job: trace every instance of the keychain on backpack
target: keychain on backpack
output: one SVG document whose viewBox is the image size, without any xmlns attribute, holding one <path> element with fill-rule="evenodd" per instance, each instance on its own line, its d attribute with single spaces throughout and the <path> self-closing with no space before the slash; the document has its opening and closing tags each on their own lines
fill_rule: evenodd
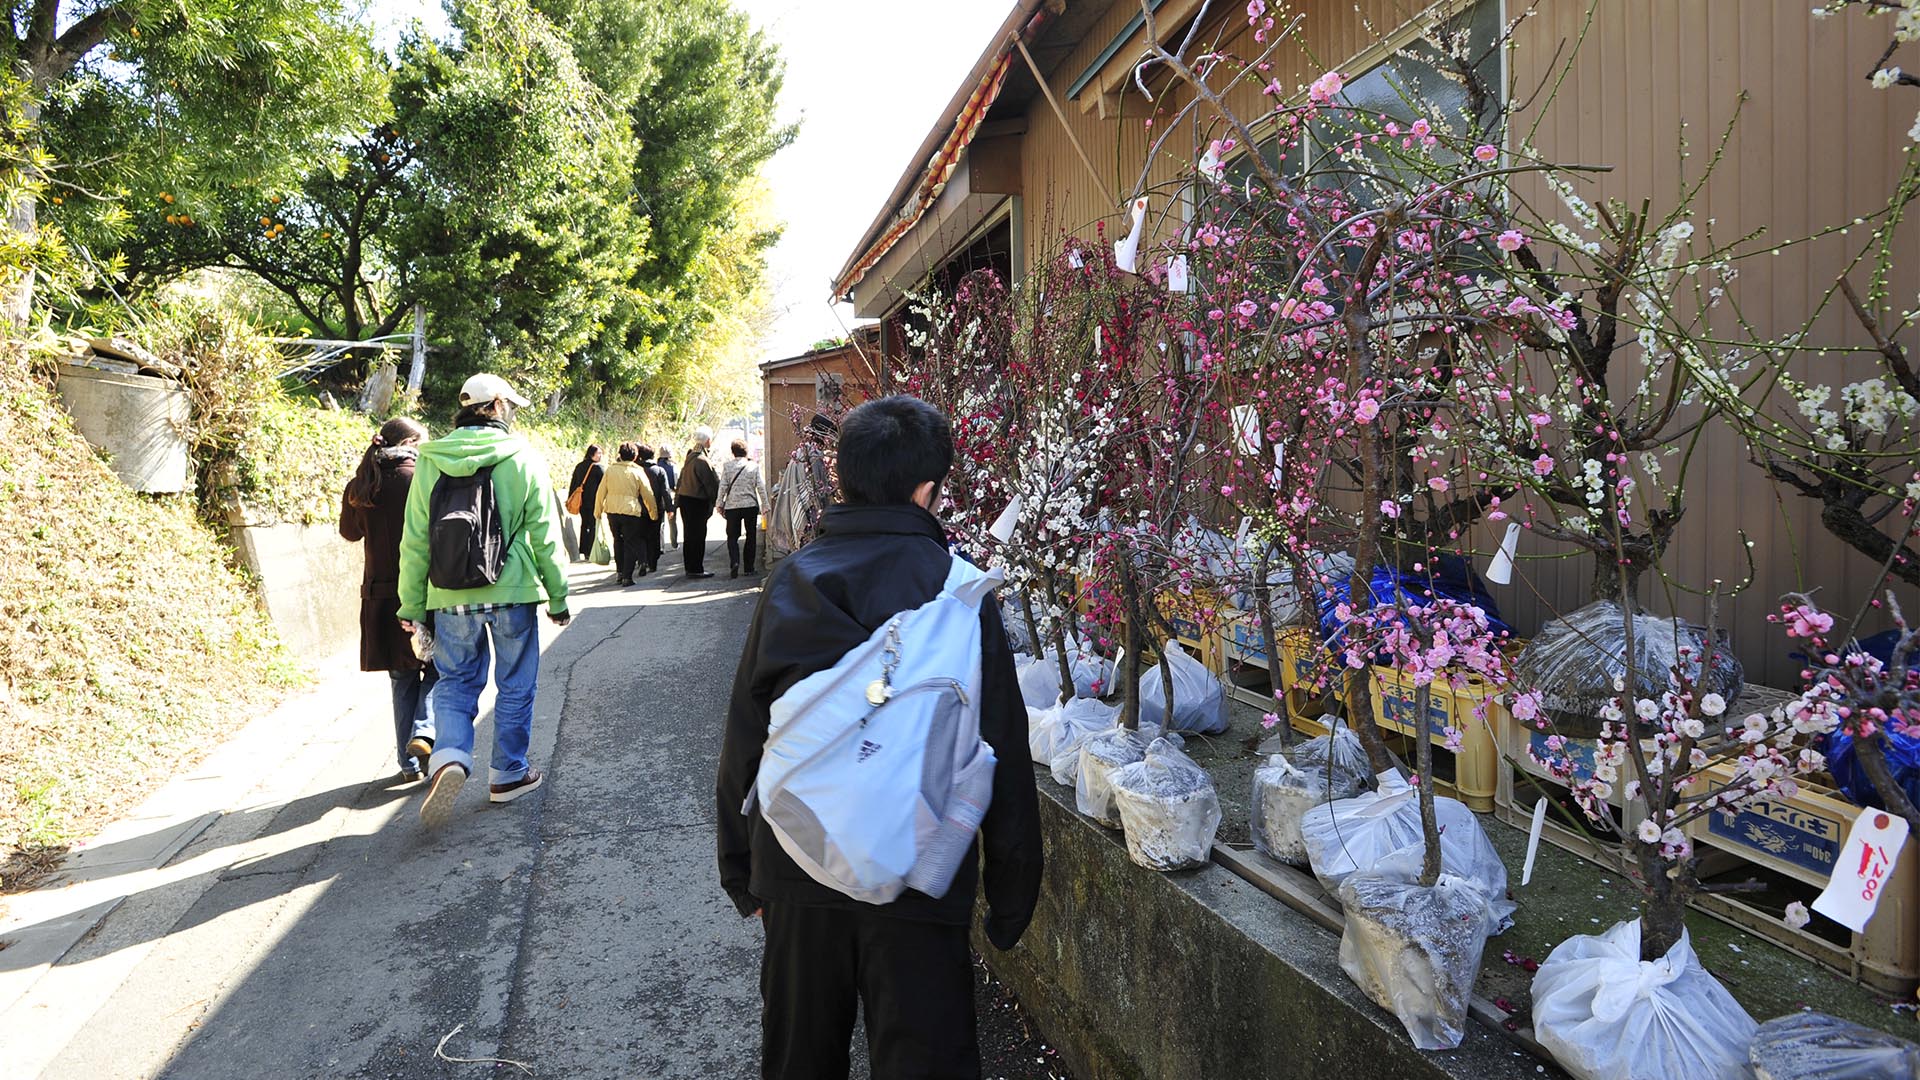
<svg viewBox="0 0 1920 1080">
<path fill-rule="evenodd" d="M 869 704 L 877 708 L 887 702 L 891 695 L 891 676 L 899 660 L 899 621 L 897 617 L 889 626 L 887 643 L 883 652 L 883 675 L 869 684 L 866 691 L 866 698 Z"/>
</svg>

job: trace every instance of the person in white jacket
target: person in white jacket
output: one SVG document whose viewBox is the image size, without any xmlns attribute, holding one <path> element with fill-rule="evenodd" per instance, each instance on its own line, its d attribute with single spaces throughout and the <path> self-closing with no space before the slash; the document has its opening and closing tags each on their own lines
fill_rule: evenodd
<svg viewBox="0 0 1920 1080">
<path fill-rule="evenodd" d="M 744 530 L 745 568 L 749 574 L 757 572 L 756 536 L 761 508 L 767 503 L 763 478 L 757 464 L 747 460 L 748 448 L 744 440 L 736 439 L 731 444 L 732 457 L 722 465 L 719 477 L 718 505 L 726 521 L 726 542 L 730 567 L 730 577 L 738 578 L 742 568 L 741 535 Z"/>
</svg>

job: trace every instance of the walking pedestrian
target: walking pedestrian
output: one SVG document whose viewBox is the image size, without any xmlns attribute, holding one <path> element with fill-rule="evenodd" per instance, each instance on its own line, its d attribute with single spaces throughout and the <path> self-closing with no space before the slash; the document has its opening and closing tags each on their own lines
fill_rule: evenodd
<svg viewBox="0 0 1920 1080">
<path fill-rule="evenodd" d="M 665 474 L 670 494 L 677 486 L 678 482 L 678 471 L 673 459 L 673 453 L 670 447 L 663 443 L 658 449 L 655 462 Z M 670 499 L 665 514 L 665 524 L 666 546 L 678 549 L 681 545 L 677 500 Z"/>
<path fill-rule="evenodd" d="M 598 518 L 595 509 L 598 492 L 605 471 L 602 449 L 597 445 L 589 445 L 581 462 L 576 465 L 569 486 L 568 509 L 578 516 L 578 552 L 575 561 L 588 559 L 593 546 Z"/>
<path fill-rule="evenodd" d="M 399 619 L 400 551 L 407 503 L 420 443 L 428 436 L 425 426 L 409 418 L 396 417 L 386 422 L 375 435 L 342 494 L 339 533 L 347 542 L 363 542 L 364 558 L 360 612 L 360 662 L 362 671 L 386 671 L 390 680 L 399 780 L 408 783 L 423 779 L 434 743 L 435 727 L 431 693 L 438 676 L 435 667 L 416 656 L 410 634 Z"/>
<path fill-rule="evenodd" d="M 538 672 L 539 646 L 535 609 L 545 591 L 550 621 L 563 628 L 569 621 L 567 576 L 559 551 L 560 523 L 545 465 L 523 439 L 509 432 L 515 410 L 528 404 L 503 378 L 486 373 L 471 376 L 462 387 L 454 432 L 421 445 L 407 505 L 400 555 L 399 616 L 408 625 L 432 616 L 435 636 L 434 661 L 440 677 L 432 698 L 438 735 L 429 763 L 431 784 L 419 815 L 429 828 L 444 825 L 472 767 L 473 724 L 491 661 L 496 691 L 489 801 L 507 803 L 539 788 L 544 775 L 527 760 Z"/>
<path fill-rule="evenodd" d="M 713 436 L 711 429 L 703 426 L 696 429 L 693 435 L 693 446 L 688 452 L 675 489 L 676 500 L 682 520 L 684 540 L 683 563 L 687 577 L 697 579 L 713 577 L 704 567 L 707 525 L 714 511 L 719 489 L 718 477 L 706 456 L 711 447 Z"/>
<path fill-rule="evenodd" d="M 907 396 L 865 403 L 847 416 L 838 441 L 838 471 L 845 502 L 824 512 L 820 538 L 784 559 L 772 573 L 748 634 L 732 692 L 716 784 L 718 859 L 722 884 L 743 917 L 763 917 L 763 1078 L 846 1077 L 856 1001 L 864 1007 L 874 1077 L 977 1078 L 979 1074 L 968 930 L 984 855 L 987 939 L 1000 950 L 1014 947 L 1031 918 L 1039 891 L 1042 855 L 1034 781 L 1024 740 L 1026 715 L 996 603 L 981 604 L 979 728 L 997 758 L 985 821 L 947 892 L 938 898 L 910 889 L 886 905 L 860 902 L 810 877 L 786 853 L 758 809 L 742 814 L 764 750 L 774 700 L 807 676 L 829 669 L 900 612 L 926 604 L 939 594 L 952 567 L 945 530 L 929 511 L 954 457 L 950 426 L 939 410 Z"/>
<path fill-rule="evenodd" d="M 641 574 L 646 573 L 646 551 L 642 535 L 642 523 L 657 513 L 650 479 L 639 463 L 639 445 L 626 441 L 618 447 L 618 461 L 608 472 L 600 488 L 596 512 L 607 515 L 613 540 L 613 552 L 618 584 L 624 587 L 635 584 L 636 566 Z"/>
<path fill-rule="evenodd" d="M 643 444 L 639 448 L 641 466 L 646 473 L 653 493 L 655 514 L 640 525 L 647 571 L 656 571 L 662 554 L 662 528 L 666 517 L 670 516 L 673 505 L 670 485 L 666 473 L 655 459 L 655 451 Z"/>
<path fill-rule="evenodd" d="M 742 564 L 741 534 L 744 529 L 744 564 L 749 575 L 756 572 L 756 535 L 761 507 L 767 503 L 763 478 L 757 465 L 747 460 L 748 447 L 744 440 L 736 439 L 730 445 L 731 457 L 720 469 L 720 486 L 719 507 L 726 521 L 725 533 L 731 578 L 739 578 Z"/>
</svg>

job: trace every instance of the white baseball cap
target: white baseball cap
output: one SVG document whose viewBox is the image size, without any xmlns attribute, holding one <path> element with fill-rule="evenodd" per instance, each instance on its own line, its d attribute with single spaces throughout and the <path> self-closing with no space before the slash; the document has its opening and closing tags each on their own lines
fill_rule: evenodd
<svg viewBox="0 0 1920 1080">
<path fill-rule="evenodd" d="M 486 403 L 503 398 L 518 407 L 526 407 L 530 402 L 519 394 L 501 377 L 486 372 L 471 376 L 463 385 L 460 392 L 460 403 L 463 407 Z"/>
</svg>

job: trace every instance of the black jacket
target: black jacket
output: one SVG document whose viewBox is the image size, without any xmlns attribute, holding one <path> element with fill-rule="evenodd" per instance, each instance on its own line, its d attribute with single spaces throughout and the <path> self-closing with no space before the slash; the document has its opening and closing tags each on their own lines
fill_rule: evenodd
<svg viewBox="0 0 1920 1080">
<path fill-rule="evenodd" d="M 934 516 L 915 505 L 833 506 L 823 514 L 820 537 L 779 563 L 768 580 L 750 628 L 729 706 L 717 780 L 718 856 L 722 883 L 742 914 L 750 916 L 763 900 L 859 910 L 873 908 L 814 881 L 787 856 L 759 813 L 744 817 L 740 810 L 757 775 L 773 701 L 804 677 L 830 667 L 898 612 L 923 605 L 939 593 L 951 563 L 944 531 Z M 1036 791 L 1026 738 L 1026 715 L 996 604 L 982 605 L 983 642 L 981 732 L 997 758 L 991 805 L 974 848 L 984 853 L 988 937 L 1000 949 L 1012 948 L 1026 928 L 1038 896 L 1042 858 Z M 912 890 L 877 910 L 893 917 L 958 925 L 969 922 L 980 874 L 976 859 L 969 855 L 945 897 L 937 899 Z"/>
<path fill-rule="evenodd" d="M 674 510 L 675 504 L 670 491 L 670 484 L 667 473 L 658 462 L 649 462 L 644 466 L 655 498 L 655 504 L 660 508 L 662 521 L 665 514 Z"/>
<path fill-rule="evenodd" d="M 598 462 L 583 461 L 576 464 L 568 491 L 569 495 L 575 489 L 582 490 L 582 515 L 592 517 L 599 487 L 605 475 L 605 467 Z"/>
</svg>

